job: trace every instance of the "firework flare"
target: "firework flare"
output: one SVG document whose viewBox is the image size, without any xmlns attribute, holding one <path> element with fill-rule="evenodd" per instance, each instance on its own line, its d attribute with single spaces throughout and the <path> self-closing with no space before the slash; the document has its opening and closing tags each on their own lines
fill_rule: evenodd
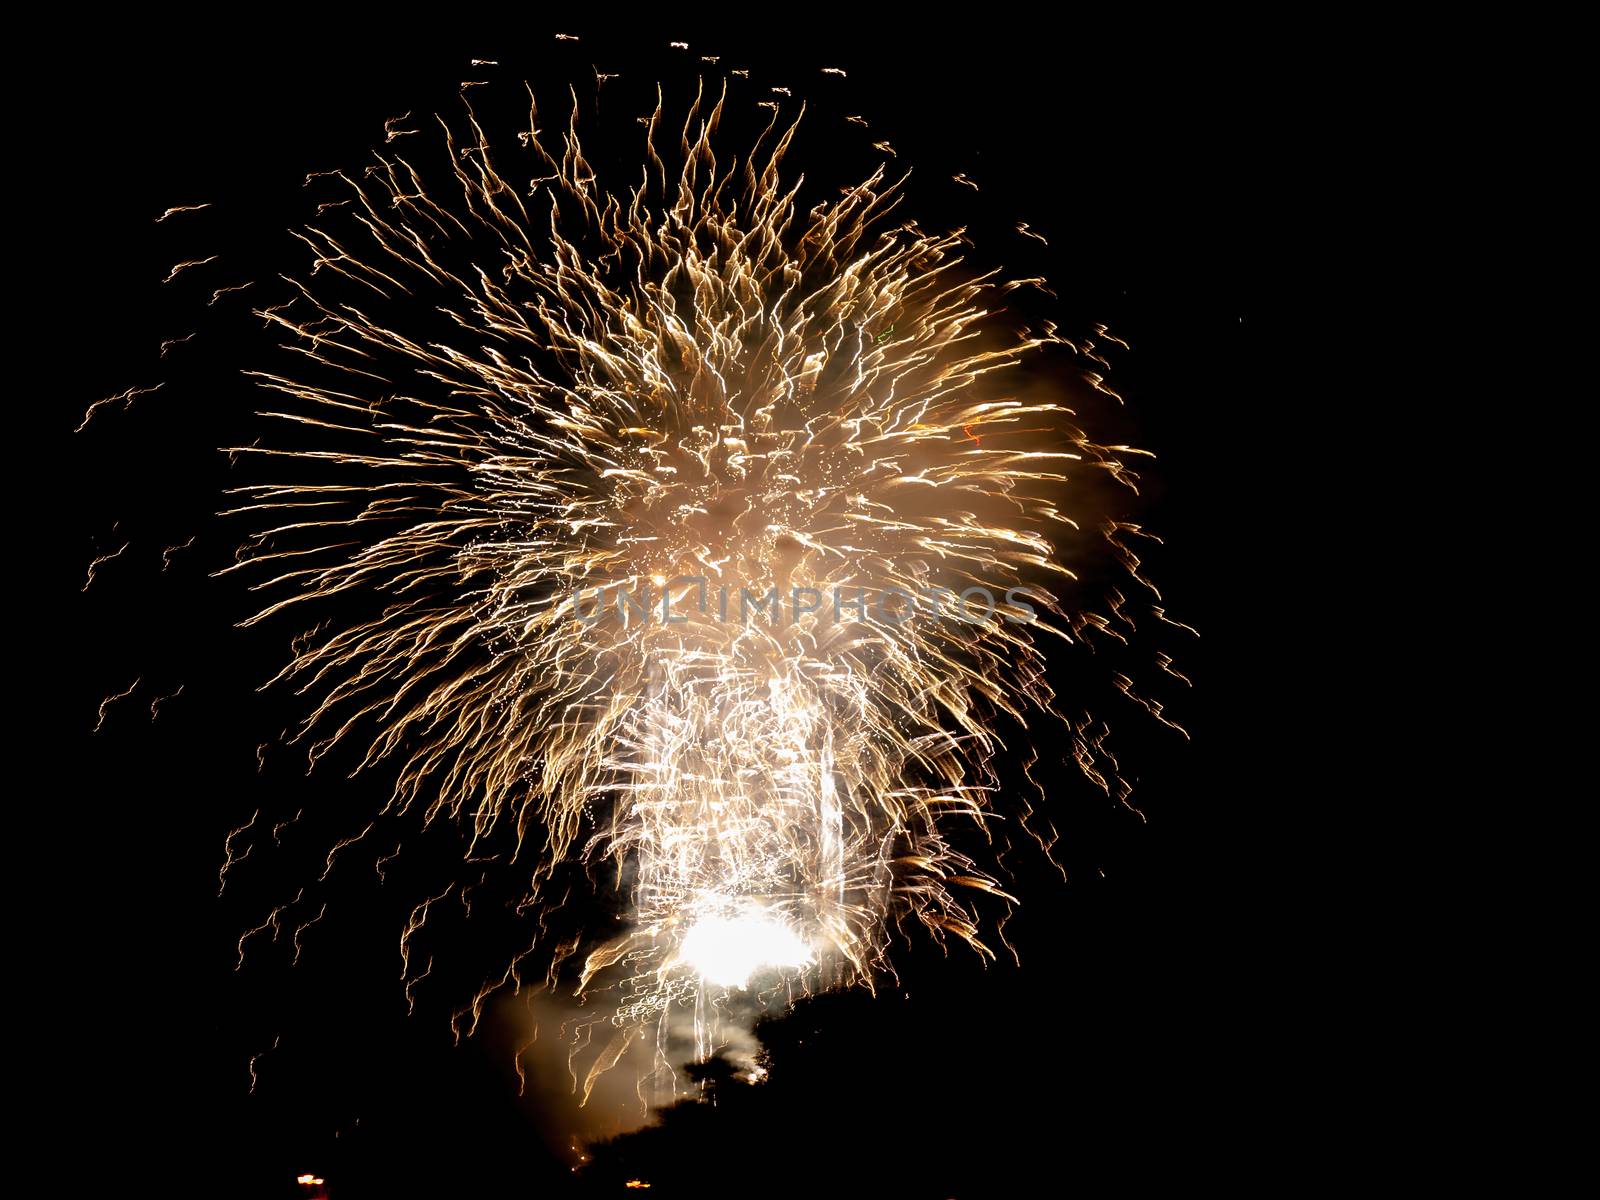
<svg viewBox="0 0 1600 1200">
<path fill-rule="evenodd" d="M 383 818 L 462 824 L 472 868 L 515 873 L 539 932 L 457 1012 L 457 1032 L 470 1031 L 497 990 L 570 985 L 588 1006 L 576 1042 L 590 1051 L 581 1089 L 652 1038 L 656 1086 L 676 1086 L 667 1035 L 690 1019 L 695 1054 L 717 1050 L 736 995 L 760 1004 L 881 978 L 895 932 L 915 927 L 992 957 L 1011 904 L 994 848 L 997 822 L 1029 829 L 1047 852 L 1055 837 L 1047 787 L 1020 792 L 996 772 L 1002 732 L 1058 746 L 1087 782 L 1119 803 L 1129 796 L 1098 720 L 1047 682 L 1051 649 L 1131 636 L 1133 604 L 1117 586 L 1086 600 L 1066 546 L 1099 545 L 1135 593 L 1154 597 L 1131 547 L 1139 528 L 1097 515 L 1099 479 L 1131 488 L 1133 448 L 1096 444 L 1057 397 L 1017 385 L 1017 365 L 1051 347 L 1092 354 L 1047 323 L 1018 330 L 1008 293 L 1045 282 L 969 266 L 963 231 L 928 232 L 904 213 L 905 176 L 890 161 L 814 203 L 787 162 L 805 107 L 782 90 L 706 84 L 673 116 L 658 89 L 650 112 L 608 117 L 634 134 L 632 156 L 584 149 L 601 109 L 569 90 L 552 109 L 519 83 L 514 130 L 479 114 L 505 98 L 475 79 L 452 120 L 393 120 L 365 168 L 316 173 L 317 216 L 294 232 L 306 253 L 272 298 L 263 279 L 248 294 L 276 349 L 249 372 L 269 396 L 258 441 L 226 448 L 248 475 L 227 509 L 249 529 L 228 575 L 264 597 L 250 624 L 300 621 L 291 657 L 273 683 L 301 697 L 305 721 L 289 735 L 314 763 L 335 757 L 395 781 Z M 625 897 L 625 927 L 558 932 L 549 914 L 570 896 L 575 872 L 593 888 Z M 449 888 L 418 903 L 399 938 L 406 997 L 432 967 L 413 941 Z M 258 823 L 230 835 L 223 884 Z M 372 826 L 332 846 L 323 876 Z M 199 257 L 174 266 L 168 280 L 209 269 Z"/>
</svg>

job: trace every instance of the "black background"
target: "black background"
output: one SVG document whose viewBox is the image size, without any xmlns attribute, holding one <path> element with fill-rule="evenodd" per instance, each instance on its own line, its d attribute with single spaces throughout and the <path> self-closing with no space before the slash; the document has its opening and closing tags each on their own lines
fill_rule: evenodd
<svg viewBox="0 0 1600 1200">
<path fill-rule="evenodd" d="M 755 14 L 729 25 L 433 15 L 440 27 L 409 28 L 399 16 L 336 28 L 275 15 L 213 31 L 191 21 L 96 28 L 70 64 L 69 109 L 53 148 L 56 315 L 70 357 L 49 400 L 73 473 L 61 601 L 71 626 L 65 791 L 50 802 L 70 840 L 49 889 L 64 1033 L 60 1119 L 84 1151 L 61 1158 L 57 1175 L 158 1176 L 167 1195 L 292 1196 L 298 1171 L 326 1174 L 334 1195 L 529 1195 L 568 1185 L 573 1163 L 516 1088 L 507 1045 L 490 1034 L 453 1046 L 447 1000 L 436 996 L 407 1018 L 394 945 L 396 911 L 367 878 L 340 889 L 293 971 L 279 945 L 235 971 L 234 943 L 274 888 L 216 898 L 223 835 L 260 805 L 359 813 L 383 788 L 279 768 L 257 775 L 253 747 L 275 736 L 291 709 L 251 691 L 282 660 L 284 637 L 232 629 L 253 607 L 241 588 L 202 575 L 227 550 L 213 513 L 230 474 L 215 448 L 249 427 L 250 390 L 220 369 L 174 404 L 158 392 L 68 435 L 91 400 L 163 378 L 158 343 L 185 334 L 198 297 L 283 260 L 279 232 L 302 216 L 302 175 L 360 158 L 390 116 L 447 107 L 471 57 L 514 60 L 563 83 L 584 65 L 688 81 L 697 69 L 668 39 L 752 70 L 752 81 L 835 95 L 914 165 L 928 224 L 965 213 L 1002 231 L 1023 218 L 1052 239 L 1049 249 L 1012 241 L 1061 294 L 1056 319 L 1080 335 L 1100 321 L 1131 345 L 1110 380 L 1129 403 L 1094 429 L 1159 454 L 1133 516 L 1167 540 L 1148 560 L 1172 613 L 1204 636 L 1162 640 L 1197 686 L 1165 695 L 1187 741 L 1131 710 L 1107 714 L 1133 732 L 1135 799 L 1147 817 L 1080 804 L 1066 822 L 1069 883 L 1038 862 L 1014 866 L 1025 904 L 1008 929 L 1022 965 L 915 945 L 899 954 L 900 986 L 812 1001 L 767 1033 L 774 1079 L 668 1122 L 668 1133 L 602 1152 L 584 1185 L 612 1195 L 615 1172 L 653 1178 L 657 1195 L 795 1191 L 927 1196 L 1050 1193 L 1106 1175 L 1130 1186 L 1174 1172 L 1224 1179 L 1271 1140 L 1262 1050 L 1276 1053 L 1288 918 L 1264 900 L 1288 847 L 1268 768 L 1276 704 L 1251 616 L 1276 586 L 1243 510 L 1241 476 L 1273 443 L 1248 352 L 1260 147 L 1242 117 L 1248 89 L 1219 27 L 1144 29 L 990 20 L 929 30 L 913 12 L 865 14 L 819 32 Z M 180 303 L 158 283 L 175 260 L 212 254 L 207 239 L 261 263 L 222 263 Z M 160 572 L 161 548 L 200 530 L 194 561 Z M 85 563 L 127 541 L 129 548 L 80 593 Z M 142 680 L 92 737 L 100 697 Z M 165 207 L 210 200 L 218 209 L 154 225 Z M 959 170 L 981 183 L 979 195 L 937 185 Z M 238 366 L 214 336 L 195 353 Z M 151 698 L 185 686 L 151 724 Z M 555 29 L 584 35 L 577 47 L 553 44 Z M 823 65 L 848 69 L 847 82 L 817 76 Z M 246 1063 L 263 1050 L 253 1095 Z"/>
</svg>

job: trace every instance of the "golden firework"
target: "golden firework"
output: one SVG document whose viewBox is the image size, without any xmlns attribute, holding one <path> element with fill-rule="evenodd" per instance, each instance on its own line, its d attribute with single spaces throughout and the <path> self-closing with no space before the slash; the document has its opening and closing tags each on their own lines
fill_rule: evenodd
<svg viewBox="0 0 1600 1200">
<path fill-rule="evenodd" d="M 1060 713 L 1046 678 L 1046 643 L 1126 622 L 1119 593 L 1107 618 L 1072 600 L 1074 574 L 1056 551 L 1095 475 L 1127 483 L 1130 448 L 1091 442 L 1059 400 L 1019 394 L 1011 368 L 1046 346 L 1070 344 L 1051 327 L 1017 331 L 1002 304 L 1014 281 L 965 265 L 962 232 L 930 233 L 899 215 L 903 184 L 883 167 L 802 211 L 800 181 L 783 167 L 800 122 L 764 100 L 765 125 L 737 158 L 718 157 L 728 92 L 700 96 L 670 124 L 658 91 L 631 181 L 612 191 L 584 155 L 577 99 L 552 133 L 530 90 L 516 144 L 494 145 L 471 104 L 435 140 L 387 138 L 367 169 L 323 178 L 342 192 L 296 235 L 312 254 L 283 303 L 257 309 L 295 365 L 255 371 L 279 434 L 229 451 L 256 468 L 230 512 L 256 524 L 232 568 L 269 598 L 252 622 L 305 612 L 312 621 L 277 680 L 308 698 L 301 738 L 313 763 L 341 744 L 357 747 L 358 769 L 396 764 L 391 811 L 467 823 L 473 855 L 526 865 L 532 904 L 560 864 L 580 860 L 630 895 L 627 930 L 523 952 L 462 1011 L 470 1027 L 494 990 L 578 961 L 577 990 L 613 995 L 601 1018 L 615 1026 L 584 1087 L 673 1011 L 693 1011 L 698 1049 L 714 1047 L 719 994 L 872 983 L 896 926 L 912 921 L 988 955 L 975 900 L 1012 898 L 951 831 L 987 829 L 998 808 L 1027 822 L 1041 797 L 999 799 L 997 722 L 1050 723 L 1085 777 L 1120 801 L 1126 797 L 1096 721 Z M 1099 528 L 1137 581 L 1129 525 Z M 409 943 L 436 897 L 419 905 L 400 940 L 410 986 Z"/>
</svg>

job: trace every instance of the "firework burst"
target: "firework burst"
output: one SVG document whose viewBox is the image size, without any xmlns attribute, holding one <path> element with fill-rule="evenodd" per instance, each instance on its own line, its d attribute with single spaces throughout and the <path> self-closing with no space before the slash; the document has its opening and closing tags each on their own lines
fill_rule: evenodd
<svg viewBox="0 0 1600 1200">
<path fill-rule="evenodd" d="M 525 91 L 514 137 L 494 142 L 465 92 L 460 117 L 391 134 L 364 169 L 319 176 L 334 193 L 295 235 L 308 251 L 280 303 L 259 306 L 283 364 L 250 372 L 272 396 L 260 441 L 228 449 L 252 474 L 228 510 L 252 529 L 229 569 L 266 598 L 251 622 L 304 621 L 277 683 L 305 699 L 298 740 L 314 764 L 336 750 L 395 779 L 387 814 L 466 825 L 469 858 L 520 873 L 533 912 L 572 865 L 628 898 L 624 932 L 540 935 L 457 1014 L 468 1031 L 495 990 L 571 979 L 607 1034 L 583 1086 L 656 1030 L 659 1068 L 668 1020 L 692 1012 L 696 1052 L 714 1050 L 730 993 L 784 998 L 821 987 L 874 983 L 895 930 L 914 924 L 993 956 L 980 905 L 1010 906 L 997 863 L 980 859 L 993 822 L 1008 819 L 1053 842 L 1048 795 L 1007 793 L 995 769 L 1000 728 L 1047 728 L 1095 789 L 1127 800 L 1101 724 L 1046 683 L 1047 647 L 1132 627 L 1120 590 L 1103 616 L 1081 600 L 1061 542 L 1097 539 L 1141 589 L 1134 527 L 1087 515 L 1095 477 L 1130 486 L 1132 448 L 1091 442 L 1061 402 L 1023 395 L 1012 368 L 1048 346 L 1074 346 L 1049 325 L 1019 331 L 1004 308 L 1008 289 L 1042 282 L 968 267 L 961 232 L 929 233 L 900 211 L 905 180 L 884 166 L 808 208 L 785 161 L 803 117 L 763 98 L 753 135 L 726 148 L 727 88 L 710 88 L 671 121 L 661 99 L 639 120 L 636 158 L 610 180 L 585 157 L 576 95 L 549 113 Z M 400 938 L 408 992 L 426 969 L 409 951 L 437 895 L 418 905 Z"/>
</svg>

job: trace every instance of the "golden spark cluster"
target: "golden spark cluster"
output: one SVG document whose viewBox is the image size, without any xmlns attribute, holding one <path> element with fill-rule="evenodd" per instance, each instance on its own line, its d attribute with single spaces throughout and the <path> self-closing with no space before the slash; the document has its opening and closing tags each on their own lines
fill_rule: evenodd
<svg viewBox="0 0 1600 1200">
<path fill-rule="evenodd" d="M 561 864 L 585 862 L 596 885 L 627 892 L 628 925 L 523 951 L 462 1010 L 472 1024 L 496 989 L 555 982 L 564 963 L 611 1033 L 584 1086 L 674 1013 L 693 1012 L 700 1050 L 714 1049 L 719 998 L 738 988 L 769 996 L 874 982 L 895 932 L 912 924 L 993 955 L 979 905 L 1010 906 L 997 866 L 976 856 L 997 819 L 1053 842 L 1049 787 L 1003 788 L 999 728 L 1051 731 L 1008 753 L 1026 766 L 1047 741 L 1108 797 L 1127 798 L 1101 724 L 1045 682 L 1049 643 L 1132 633 L 1122 593 L 1092 612 L 1057 547 L 1063 531 L 1095 538 L 1141 589 L 1133 526 L 1086 516 L 1097 479 L 1131 487 L 1130 448 L 1091 442 L 1055 392 L 1017 386 L 1015 366 L 1049 345 L 1092 353 L 1048 324 L 1017 330 L 1005 297 L 1024 283 L 964 262 L 964 232 L 929 233 L 902 213 L 905 181 L 883 167 L 803 210 L 801 178 L 784 164 L 803 118 L 762 97 L 757 133 L 730 153 L 718 133 L 731 102 L 726 85 L 698 93 L 678 120 L 661 101 L 634 126 L 638 159 L 612 183 L 585 156 L 576 95 L 549 113 L 519 89 L 517 139 L 494 144 L 465 92 L 459 117 L 390 134 L 363 169 L 322 174 L 334 194 L 295 235 L 308 251 L 280 303 L 256 308 L 290 365 L 251 372 L 272 395 L 264 438 L 228 451 L 253 472 L 228 509 L 252 528 L 232 568 L 266 597 L 253 623 L 302 616 L 305 628 L 278 680 L 306 698 L 299 738 L 314 763 L 338 747 L 396 780 L 387 813 L 464 823 L 471 857 L 525 872 L 533 906 Z M 416 980 L 408 947 L 436 896 L 419 905 L 401 938 L 410 984 Z"/>
</svg>

